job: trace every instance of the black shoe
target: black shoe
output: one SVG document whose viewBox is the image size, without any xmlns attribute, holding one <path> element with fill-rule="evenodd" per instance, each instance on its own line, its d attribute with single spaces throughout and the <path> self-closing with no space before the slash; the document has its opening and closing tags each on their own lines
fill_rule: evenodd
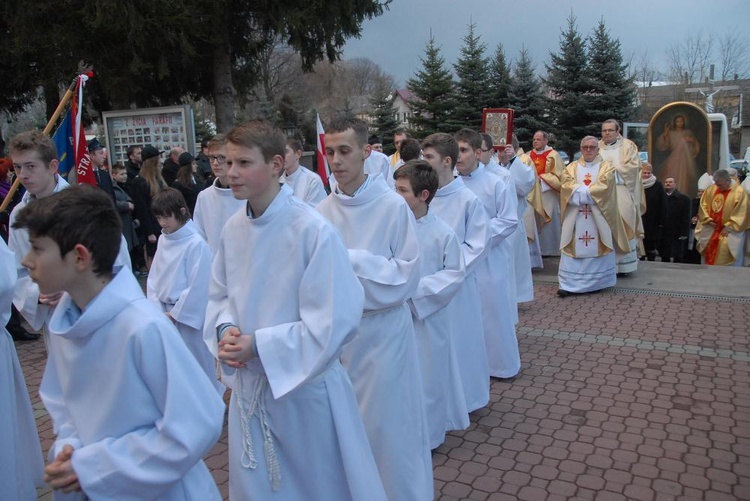
<svg viewBox="0 0 750 501">
<path fill-rule="evenodd" d="M 40 334 L 30 333 L 24 330 L 23 331 L 11 333 L 11 335 L 14 341 L 19 342 L 34 341 L 39 340 Z"/>
<path fill-rule="evenodd" d="M 615 275 L 620 278 L 627 277 L 631 274 L 628 272 L 619 272 Z"/>
<path fill-rule="evenodd" d="M 568 297 L 571 293 L 568 291 L 562 289 L 558 289 L 557 294 L 557 296 L 562 297 L 560 298 Z"/>
</svg>

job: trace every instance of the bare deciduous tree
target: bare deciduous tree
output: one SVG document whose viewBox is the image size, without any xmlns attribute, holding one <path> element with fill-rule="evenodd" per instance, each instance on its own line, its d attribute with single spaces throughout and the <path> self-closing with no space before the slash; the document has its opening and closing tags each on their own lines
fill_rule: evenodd
<svg viewBox="0 0 750 501">
<path fill-rule="evenodd" d="M 667 49 L 666 56 L 669 67 L 669 77 L 673 82 L 689 84 L 701 82 L 708 78 L 714 43 L 714 35 L 705 36 L 701 33 L 687 35 L 682 42 L 674 44 Z"/>
<path fill-rule="evenodd" d="M 719 77 L 723 82 L 732 79 L 736 76 L 739 78 L 746 78 L 750 72 L 750 59 L 748 56 L 748 38 L 744 36 L 741 30 L 736 28 L 719 37 L 718 56 L 718 60 L 720 71 Z"/>
</svg>

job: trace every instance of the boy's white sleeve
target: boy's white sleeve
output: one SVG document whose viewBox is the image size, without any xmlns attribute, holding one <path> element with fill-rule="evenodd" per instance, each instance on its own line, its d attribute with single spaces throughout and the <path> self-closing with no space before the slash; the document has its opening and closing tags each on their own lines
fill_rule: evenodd
<svg viewBox="0 0 750 501">
<path fill-rule="evenodd" d="M 507 180 L 502 180 L 495 185 L 495 200 L 496 214 L 490 220 L 490 225 L 493 245 L 496 245 L 503 241 L 516 230 L 518 223 L 517 207 L 518 205 L 514 183 L 512 177 L 508 176 Z"/>
<path fill-rule="evenodd" d="M 307 202 L 313 206 L 315 206 L 327 197 L 327 194 L 325 190 L 324 186 L 320 177 L 316 174 L 311 180 L 308 186 L 308 191 L 306 196 Z"/>
<path fill-rule="evenodd" d="M 227 324 L 232 324 L 236 325 L 237 321 L 231 313 L 231 306 L 228 295 L 225 257 L 223 237 L 223 231 L 221 240 L 211 267 L 211 274 L 209 286 L 208 301 L 206 308 L 205 319 L 203 329 L 203 337 L 204 341 L 215 358 L 218 358 L 218 350 L 217 329 L 220 325 Z"/>
<path fill-rule="evenodd" d="M 465 218 L 465 233 L 464 240 L 461 244 L 461 248 L 466 269 L 467 274 L 471 273 L 476 265 L 481 262 L 483 258 L 489 250 L 490 238 L 489 218 L 480 200 L 476 197 L 471 204 L 467 207 Z"/>
<path fill-rule="evenodd" d="M 395 224 L 383 238 L 390 238 L 389 246 L 393 256 L 387 257 L 362 249 L 349 249 L 348 253 L 353 268 L 365 291 L 365 310 L 384 309 L 402 304 L 412 296 L 419 282 L 419 247 L 412 213 L 405 202 L 398 207 L 398 211 L 388 215 L 394 218 Z"/>
<path fill-rule="evenodd" d="M 416 292 L 409 302 L 412 312 L 418 319 L 422 320 L 447 306 L 455 296 L 463 282 L 466 272 L 460 245 L 455 233 L 451 233 L 444 243 L 443 256 L 443 268 L 435 273 L 424 277 L 420 281 Z"/>
<path fill-rule="evenodd" d="M 51 417 L 56 438 L 49 451 L 48 461 L 52 461 L 62 450 L 65 445 L 70 445 L 75 449 L 80 448 L 81 444 L 77 430 L 74 426 L 65 401 L 58 377 L 59 371 L 56 365 L 56 357 L 50 356 L 47 361 L 39 392 L 47 411 Z"/>
<path fill-rule="evenodd" d="M 137 429 L 123 435 L 100 440 L 75 450 L 72 457 L 72 464 L 84 492 L 92 499 L 132 500 L 159 499 L 192 469 L 217 441 L 221 433 L 225 406 L 207 377 L 202 376 L 202 370 L 192 355 L 180 340 L 179 335 L 166 318 L 143 326 L 126 355 L 134 357 L 136 369 L 153 397 L 154 404 L 161 412 L 162 417 L 151 426 Z"/>
<path fill-rule="evenodd" d="M 337 359 L 341 348 L 348 340 L 361 321 L 364 298 L 363 290 L 348 261 L 346 248 L 335 230 L 330 226 L 325 233 L 318 236 L 316 244 L 302 275 L 297 293 L 298 297 L 300 320 L 255 330 L 256 348 L 274 397 L 279 398 L 323 372 L 333 360 Z"/>
<path fill-rule="evenodd" d="M 201 240 L 199 245 L 195 245 L 186 253 L 185 262 L 181 264 L 186 266 L 188 275 L 187 282 L 189 286 L 181 292 L 175 304 L 169 313 L 178 322 L 200 331 L 203 330 L 206 316 L 206 305 L 208 298 L 209 283 L 211 278 L 212 255 L 208 244 Z"/>
</svg>

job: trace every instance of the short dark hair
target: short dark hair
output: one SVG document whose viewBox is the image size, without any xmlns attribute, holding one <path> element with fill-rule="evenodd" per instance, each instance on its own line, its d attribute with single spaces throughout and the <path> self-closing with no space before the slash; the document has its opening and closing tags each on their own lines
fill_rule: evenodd
<svg viewBox="0 0 750 501">
<path fill-rule="evenodd" d="M 397 135 L 405 135 L 407 140 L 408 139 L 411 138 L 411 137 L 407 130 L 402 128 L 399 128 L 394 131 L 394 137 Z"/>
<path fill-rule="evenodd" d="M 57 159 L 57 152 L 55 144 L 52 139 L 41 131 L 35 130 L 20 133 L 15 136 L 9 141 L 8 146 L 11 156 L 15 153 L 27 151 L 36 151 L 39 155 L 40 159 L 48 166 L 52 161 Z"/>
<path fill-rule="evenodd" d="M 488 149 L 492 149 L 493 147 L 493 141 L 492 136 L 486 133 L 480 133 L 482 140 L 486 145 Z"/>
<path fill-rule="evenodd" d="M 413 194 L 417 197 L 424 190 L 428 191 L 429 195 L 426 201 L 428 205 L 434 197 L 439 185 L 438 173 L 433 169 L 427 161 L 416 159 L 410 160 L 396 170 L 393 175 L 394 180 L 401 179 L 408 179 L 411 185 Z"/>
<path fill-rule="evenodd" d="M 401 144 L 399 151 L 401 160 L 405 162 L 411 160 L 418 159 L 421 153 L 421 148 L 419 142 L 415 139 L 409 138 L 404 140 Z"/>
<path fill-rule="evenodd" d="M 455 167 L 459 152 L 457 141 L 450 135 L 446 133 L 434 133 L 425 138 L 422 143 L 422 150 L 429 148 L 433 148 L 442 158 L 451 157 L 451 167 Z"/>
<path fill-rule="evenodd" d="M 333 119 L 326 127 L 326 133 L 342 133 L 350 129 L 354 131 L 358 145 L 362 147 L 368 145 L 368 125 L 363 121 L 354 117 L 344 116 Z"/>
<path fill-rule="evenodd" d="M 114 174 L 115 171 L 125 170 L 126 168 L 123 164 L 119 163 L 117 163 L 111 166 L 111 170 Z"/>
<path fill-rule="evenodd" d="M 617 132 L 619 133 L 621 131 L 621 127 L 619 121 L 613 118 L 610 118 L 602 122 L 602 126 L 607 123 L 611 123 L 615 125 L 616 131 Z"/>
<path fill-rule="evenodd" d="M 151 212 L 156 216 L 168 217 L 173 216 L 181 223 L 186 223 L 191 217 L 190 211 L 188 207 L 185 199 L 181 192 L 174 188 L 167 188 L 154 196 L 151 205 Z"/>
<path fill-rule="evenodd" d="M 454 134 L 454 138 L 455 138 L 457 142 L 462 141 L 468 143 L 474 150 L 481 149 L 482 138 L 479 132 L 472 129 L 466 128 L 462 128 Z"/>
<path fill-rule="evenodd" d="M 226 137 L 228 142 L 250 148 L 258 148 L 261 152 L 266 163 L 268 163 L 277 155 L 283 158 L 285 154 L 286 138 L 285 134 L 279 129 L 266 120 L 256 119 L 236 126 L 228 132 Z"/>
<path fill-rule="evenodd" d="M 20 229 L 25 228 L 32 237 L 47 237 L 57 242 L 62 258 L 77 245 L 81 244 L 88 249 L 92 256 L 94 274 L 101 275 L 111 273 L 121 245 L 121 221 L 110 195 L 99 188 L 87 185 L 76 185 L 60 191 L 29 204 L 20 211 L 12 228 Z"/>
<path fill-rule="evenodd" d="M 298 139 L 290 138 L 286 140 L 286 146 L 287 146 L 294 152 L 300 151 L 304 151 L 302 143 Z"/>
<path fill-rule="evenodd" d="M 126 151 L 126 155 L 128 159 L 129 159 L 131 155 L 135 152 L 136 149 L 141 149 L 143 148 L 142 145 L 129 145 Z"/>
<path fill-rule="evenodd" d="M 206 148 L 207 148 L 209 143 L 209 139 L 205 139 L 205 137 L 201 142 L 201 149 Z"/>
</svg>

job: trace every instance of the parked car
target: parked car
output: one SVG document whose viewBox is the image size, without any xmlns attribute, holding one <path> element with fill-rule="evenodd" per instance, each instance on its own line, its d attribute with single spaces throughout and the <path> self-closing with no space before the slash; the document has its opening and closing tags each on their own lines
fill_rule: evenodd
<svg viewBox="0 0 750 501">
<path fill-rule="evenodd" d="M 566 165 L 570 162 L 569 157 L 567 153 L 563 151 L 559 151 L 559 153 L 562 159 L 565 163 Z"/>
</svg>

